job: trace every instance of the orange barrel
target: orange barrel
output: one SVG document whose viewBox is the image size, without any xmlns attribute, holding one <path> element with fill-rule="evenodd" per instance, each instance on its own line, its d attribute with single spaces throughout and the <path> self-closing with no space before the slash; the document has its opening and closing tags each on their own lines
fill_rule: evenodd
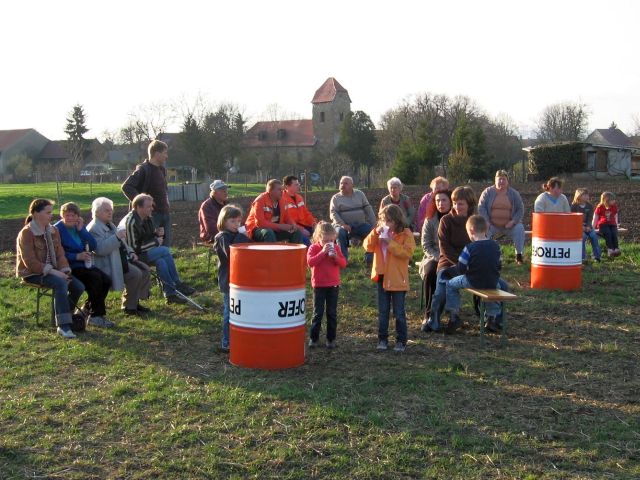
<svg viewBox="0 0 640 480">
<path fill-rule="evenodd" d="M 230 362 L 237 366 L 262 369 L 283 369 L 303 365 L 305 357 L 305 293 L 306 271 L 306 246 L 297 244 L 263 243 L 230 245 Z"/>
<path fill-rule="evenodd" d="M 532 226 L 531 289 L 548 289 L 575 290 L 581 288 L 582 272 L 582 247 L 583 213 L 533 213 Z"/>
</svg>

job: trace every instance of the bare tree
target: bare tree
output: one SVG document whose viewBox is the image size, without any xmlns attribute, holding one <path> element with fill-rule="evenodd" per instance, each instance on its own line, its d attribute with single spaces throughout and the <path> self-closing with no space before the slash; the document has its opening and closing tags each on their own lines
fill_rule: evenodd
<svg viewBox="0 0 640 480">
<path fill-rule="evenodd" d="M 634 114 L 633 116 L 632 114 L 633 128 L 632 126 L 631 136 L 640 136 L 640 114 Z"/>
<path fill-rule="evenodd" d="M 540 115 L 535 132 L 538 140 L 544 143 L 560 142 L 567 141 L 578 141 L 586 138 L 588 123 L 589 113 L 586 105 L 581 103 L 564 102 L 547 106 Z"/>
</svg>

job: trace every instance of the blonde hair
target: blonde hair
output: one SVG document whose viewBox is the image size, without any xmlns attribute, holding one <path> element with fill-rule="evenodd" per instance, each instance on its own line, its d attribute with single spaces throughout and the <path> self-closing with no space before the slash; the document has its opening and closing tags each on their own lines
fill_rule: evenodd
<svg viewBox="0 0 640 480">
<path fill-rule="evenodd" d="M 611 203 L 611 202 L 616 200 L 615 194 L 611 192 L 606 191 L 601 194 L 600 200 L 600 204 L 608 208 L 610 207 Z"/>
<path fill-rule="evenodd" d="M 313 243 L 320 243 L 322 239 L 323 234 L 332 234 L 337 237 L 337 233 L 335 227 L 330 223 L 326 221 L 321 221 L 317 223 L 312 236 Z"/>
<path fill-rule="evenodd" d="M 223 231 L 227 220 L 240 217 L 240 219 L 243 215 L 242 208 L 236 205 L 230 204 L 223 207 L 220 212 L 218 217 L 217 224 L 218 231 Z"/>
<path fill-rule="evenodd" d="M 431 190 L 435 191 L 435 189 L 438 183 L 442 183 L 445 184 L 444 189 L 445 190 L 449 189 L 449 182 L 445 177 L 441 176 L 437 176 L 431 180 L 430 185 L 429 185 Z"/>
<path fill-rule="evenodd" d="M 379 219 L 385 221 L 389 221 L 394 222 L 395 228 L 393 229 L 394 233 L 399 233 L 403 231 L 406 225 L 406 219 L 404 213 L 400 207 L 394 204 L 391 204 L 384 207 L 379 213 Z"/>
<path fill-rule="evenodd" d="M 581 198 L 583 194 L 589 194 L 588 189 L 584 188 L 579 188 L 575 190 L 574 196 L 572 201 L 572 205 L 579 204 L 580 202 L 580 198 Z"/>
</svg>

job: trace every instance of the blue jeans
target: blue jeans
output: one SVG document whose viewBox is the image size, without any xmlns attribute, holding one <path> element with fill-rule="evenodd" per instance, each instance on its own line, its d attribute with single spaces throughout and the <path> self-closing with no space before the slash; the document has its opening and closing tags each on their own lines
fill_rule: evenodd
<svg viewBox="0 0 640 480">
<path fill-rule="evenodd" d="M 502 228 L 491 225 L 489 227 L 488 234 L 488 238 L 492 238 L 496 233 L 500 233 L 505 235 L 512 239 L 517 254 L 522 254 L 524 251 L 525 235 L 525 231 L 524 227 L 522 223 L 518 223 L 511 228 Z"/>
<path fill-rule="evenodd" d="M 434 331 L 440 330 L 440 319 L 444 309 L 446 298 L 446 284 L 447 280 L 442 278 L 442 274 L 447 270 L 442 270 L 437 273 L 436 280 L 436 288 L 432 295 L 430 316 L 427 323 Z"/>
<path fill-rule="evenodd" d="M 378 313 L 378 339 L 388 341 L 388 330 L 390 309 L 393 305 L 393 311 L 396 321 L 396 341 L 405 344 L 407 343 L 407 324 L 405 310 L 405 301 L 406 291 L 386 291 L 383 287 L 383 275 L 377 283 Z"/>
<path fill-rule="evenodd" d="M 585 260 L 586 258 L 586 241 L 588 237 L 591 241 L 592 249 L 593 258 L 600 259 L 601 255 L 599 244 L 599 239 L 597 233 L 593 229 L 588 232 L 583 232 L 582 239 L 582 259 Z"/>
<path fill-rule="evenodd" d="M 175 264 L 174 260 L 170 252 L 169 248 L 163 245 L 163 246 L 154 247 L 146 252 L 144 260 L 148 263 L 155 266 L 159 277 L 162 282 L 165 296 L 176 294 L 175 286 L 181 282 Z"/>
<path fill-rule="evenodd" d="M 153 223 L 156 228 L 160 227 L 164 227 L 164 233 L 163 246 L 170 248 L 172 240 L 172 235 L 170 213 L 154 212 L 152 214 L 152 219 Z"/>
<path fill-rule="evenodd" d="M 455 313 L 459 313 L 460 309 L 460 296 L 459 289 L 472 288 L 472 286 L 465 275 L 459 275 L 449 280 L 446 284 L 446 303 L 445 310 Z M 497 317 L 500 313 L 500 302 L 485 302 L 486 311 L 486 315 Z M 498 280 L 496 288 L 501 289 L 502 283 Z"/>
<path fill-rule="evenodd" d="M 363 223 L 355 226 L 351 226 L 351 232 L 349 233 L 343 228 L 339 226 L 336 229 L 338 233 L 338 242 L 341 248 L 344 257 L 348 260 L 348 250 L 349 238 L 354 237 L 364 239 L 372 231 L 372 226 L 367 223 Z M 371 262 L 374 254 L 366 252 L 365 255 L 365 259 L 367 263 Z"/>
<path fill-rule="evenodd" d="M 222 348 L 229 348 L 230 344 L 229 336 L 230 322 L 230 295 L 229 291 L 223 293 L 223 331 L 221 343 Z"/>
<path fill-rule="evenodd" d="M 50 274 L 45 276 L 39 275 L 26 276 L 24 280 L 30 283 L 43 285 L 53 289 L 54 297 L 54 305 L 56 324 L 57 326 L 70 325 L 72 322 L 72 312 L 84 290 L 84 286 L 79 280 L 72 276 L 70 282 L 56 276 Z"/>
</svg>

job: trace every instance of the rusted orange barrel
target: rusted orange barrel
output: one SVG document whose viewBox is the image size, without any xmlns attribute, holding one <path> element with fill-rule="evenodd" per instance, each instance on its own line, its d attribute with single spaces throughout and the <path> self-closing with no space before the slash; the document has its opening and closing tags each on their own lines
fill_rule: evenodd
<svg viewBox="0 0 640 480">
<path fill-rule="evenodd" d="M 583 213 L 533 213 L 532 226 L 531 289 L 546 289 L 575 290 L 581 288 L 582 274 L 582 237 Z"/>
<path fill-rule="evenodd" d="M 285 369 L 303 365 L 305 357 L 305 293 L 306 271 L 306 249 L 305 245 L 273 243 L 233 244 L 230 249 L 230 362 L 234 365 L 248 368 L 267 369 Z"/>
</svg>

